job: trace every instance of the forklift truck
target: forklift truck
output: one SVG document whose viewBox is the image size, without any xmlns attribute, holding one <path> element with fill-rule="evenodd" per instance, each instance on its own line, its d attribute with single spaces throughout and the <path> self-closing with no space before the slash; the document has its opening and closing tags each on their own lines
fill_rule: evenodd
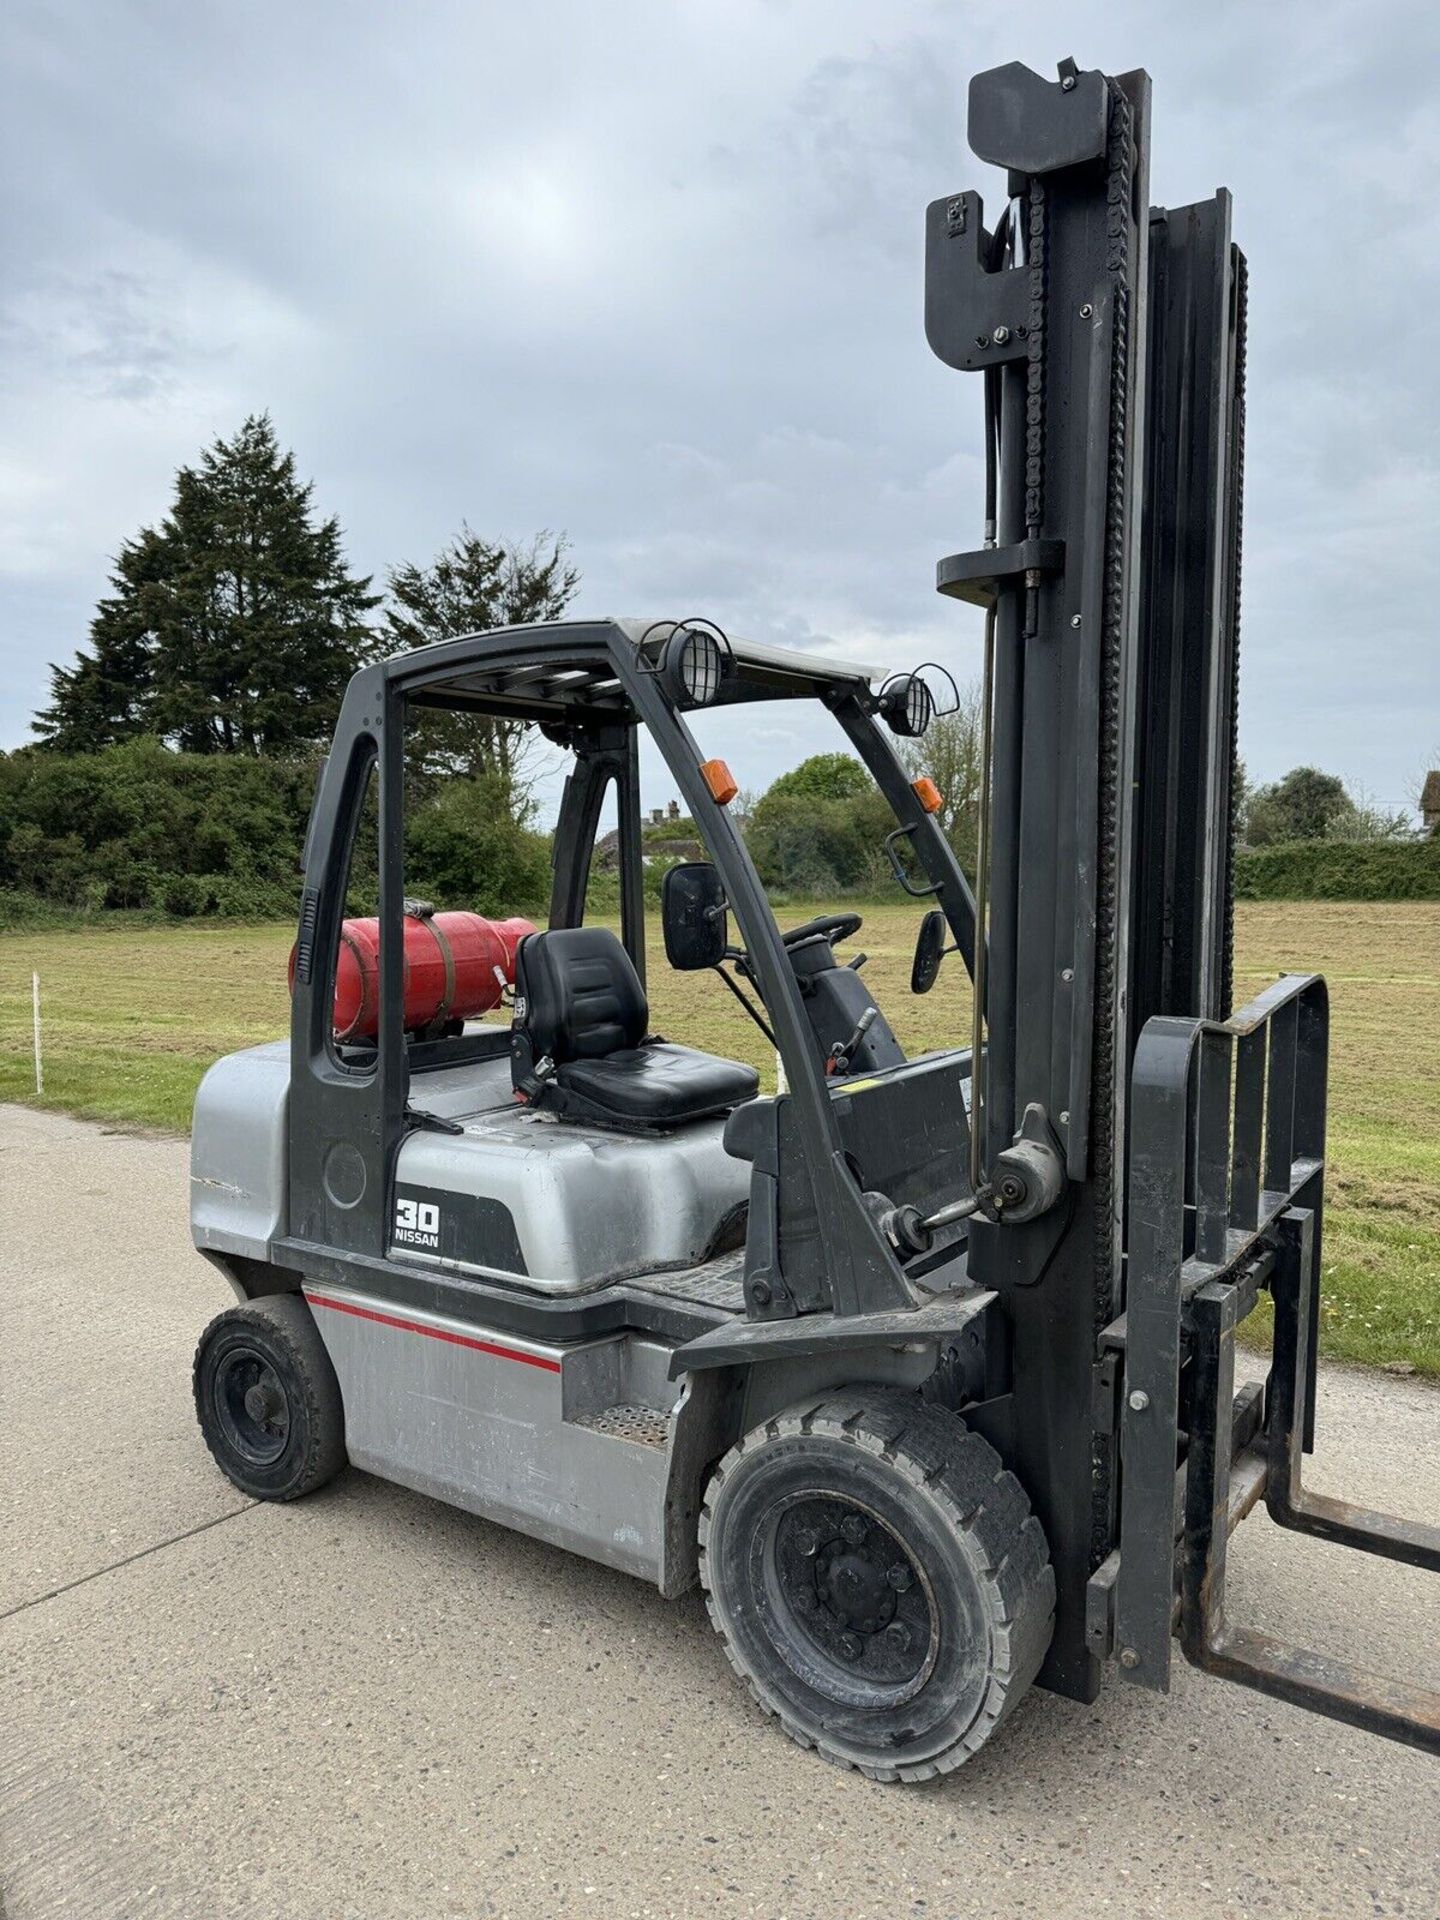
<svg viewBox="0 0 1440 1920">
<path fill-rule="evenodd" d="M 291 1039 L 219 1061 L 198 1093 L 192 1151 L 193 1238 L 238 1296 L 200 1339 L 194 1381 L 201 1430 L 225 1473 L 252 1496 L 289 1500 L 353 1464 L 653 1582 L 669 1597 L 698 1582 L 735 1670 L 795 1740 L 879 1780 L 924 1781 L 964 1763 L 1033 1682 L 1088 1702 L 1112 1659 L 1125 1682 L 1164 1691 L 1173 1647 L 1211 1673 L 1437 1752 L 1440 1698 L 1230 1623 L 1224 1610 L 1226 1541 L 1259 1501 L 1281 1525 L 1437 1570 L 1440 1533 L 1314 1495 L 1301 1484 L 1314 1433 L 1328 1030 L 1324 981 L 1289 975 L 1232 1012 L 1231 928 L 1246 282 L 1226 195 L 1171 211 L 1148 206 L 1149 80 L 1065 64 L 1052 82 L 1012 64 L 971 83 L 970 145 L 1007 177 L 993 226 L 973 191 L 940 197 L 927 210 L 926 336 L 945 365 L 982 376 L 987 473 L 983 545 L 939 561 L 938 590 L 983 609 L 985 782 L 976 872 L 961 872 L 926 780 L 911 782 L 890 742 L 924 732 L 933 683 L 730 639 L 709 622 L 572 621 L 467 636 L 367 667 L 351 682 L 313 808 L 294 959 Z M 895 817 L 884 851 L 917 912 L 914 992 L 954 953 L 973 979 L 974 1023 L 947 1048 L 907 1059 L 847 945 L 862 916 L 830 914 L 781 931 L 730 811 L 736 784 L 693 737 L 704 711 L 801 700 L 832 714 Z M 547 930 L 512 936 L 495 983 L 514 989 L 509 1027 L 409 992 L 408 941 L 433 910 L 405 893 L 405 727 L 434 710 L 525 720 L 574 756 L 558 820 Z M 762 1096 L 754 1071 L 649 1031 L 637 734 L 648 729 L 709 853 L 666 874 L 661 915 L 669 965 L 717 972 L 779 1052 L 784 1090 Z M 348 857 L 370 781 L 379 799 L 378 964 L 371 1031 L 336 1037 Z M 619 817 L 620 936 L 584 921 L 596 827 L 611 794 Z M 1235 1389 L 1235 1329 L 1267 1294 L 1275 1312 L 1268 1377 Z"/>
</svg>

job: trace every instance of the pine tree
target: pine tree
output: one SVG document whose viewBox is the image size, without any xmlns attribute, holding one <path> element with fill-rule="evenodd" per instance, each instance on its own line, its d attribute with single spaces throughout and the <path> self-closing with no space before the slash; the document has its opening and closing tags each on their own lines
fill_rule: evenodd
<svg viewBox="0 0 1440 1920">
<path fill-rule="evenodd" d="M 35 722 L 46 745 L 64 751 L 88 750 L 148 731 L 193 752 L 229 751 L 271 756 L 291 754 L 329 736 L 347 679 L 374 647 L 366 616 L 379 600 L 345 568 L 337 520 L 314 523 L 311 486 L 297 481 L 293 454 L 280 452 L 268 415 L 249 417 L 236 436 L 204 451 L 198 466 L 178 471 L 173 506 L 159 529 L 146 529 L 121 551 L 113 578 L 114 594 L 101 603 L 91 630 L 92 649 L 69 668 L 52 668 L 53 703 Z"/>
<path fill-rule="evenodd" d="M 542 532 L 525 546 L 485 541 L 466 524 L 426 568 L 406 563 L 388 574 L 389 601 L 384 614 L 386 639 L 396 652 L 492 628 L 558 619 L 577 591 L 580 573 L 569 561 L 565 537 Z M 436 715 L 419 717 L 411 729 L 410 766 L 419 778 L 453 771 L 495 777 L 517 808 L 525 799 L 525 754 L 530 735 L 525 725 L 488 716 Z"/>
<path fill-rule="evenodd" d="M 153 636 L 147 629 L 147 599 L 166 572 L 166 548 L 161 534 L 147 528 L 121 548 L 111 578 L 113 593 L 100 601 L 90 629 L 91 651 L 77 655 L 74 667 L 51 666 L 52 705 L 37 714 L 33 727 L 45 746 L 67 753 L 91 752 L 148 731 L 147 711 L 152 689 Z"/>
</svg>

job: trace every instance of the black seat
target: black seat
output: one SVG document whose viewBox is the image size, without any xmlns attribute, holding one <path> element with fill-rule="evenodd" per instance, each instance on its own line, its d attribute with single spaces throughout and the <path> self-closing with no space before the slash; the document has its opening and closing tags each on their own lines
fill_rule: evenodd
<svg viewBox="0 0 1440 1920">
<path fill-rule="evenodd" d="M 560 1114 L 630 1129 L 670 1126 L 725 1112 L 757 1095 L 758 1074 L 737 1062 L 647 1037 L 649 1009 L 643 988 L 625 948 L 609 929 L 584 927 L 527 935 L 517 954 L 515 1015 L 511 1046 L 513 1086 L 521 1097 Z"/>
</svg>

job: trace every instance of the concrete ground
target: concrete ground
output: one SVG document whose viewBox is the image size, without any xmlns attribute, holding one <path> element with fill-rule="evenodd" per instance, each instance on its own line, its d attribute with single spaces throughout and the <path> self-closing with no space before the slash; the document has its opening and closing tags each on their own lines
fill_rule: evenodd
<svg viewBox="0 0 1440 1920">
<path fill-rule="evenodd" d="M 832 1769 L 791 1746 L 735 1686 L 696 1596 L 668 1604 L 642 1585 L 354 1472 L 296 1507 L 250 1506 L 214 1469 L 193 1425 L 188 1374 L 195 1335 L 230 1294 L 187 1244 L 185 1147 L 10 1108 L 0 1108 L 4 1230 L 0 1243 L 0 1441 L 5 1499 L 0 1534 L 0 1875 L 7 1920 L 60 1916 L 550 1916 L 865 1916 L 1436 1915 L 1440 1908 L 1440 1764 L 1180 1667 L 1168 1702 L 1111 1683 L 1088 1710 L 1035 1691 L 978 1761 L 931 1789 L 884 1788 Z M 1259 1516 L 1242 1528 L 1232 1555 L 1233 1613 L 1325 1648 L 1362 1648 L 1381 1671 L 1437 1680 L 1437 1591 L 1420 1574 L 1279 1533 Z M 1440 1506 L 1440 1395 L 1413 1383 L 1332 1372 L 1324 1378 L 1318 1484 L 1430 1518 Z"/>
</svg>

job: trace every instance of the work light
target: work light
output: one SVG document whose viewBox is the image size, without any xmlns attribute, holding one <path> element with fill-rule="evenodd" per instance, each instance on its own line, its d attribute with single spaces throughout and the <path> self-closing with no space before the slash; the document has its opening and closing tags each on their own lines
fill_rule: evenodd
<svg viewBox="0 0 1440 1920">
<path fill-rule="evenodd" d="M 699 626 L 683 625 L 676 628 L 665 645 L 659 669 L 662 682 L 675 705 L 690 708 L 707 706 L 718 696 L 731 662 L 729 649 L 714 632 Z"/>
<path fill-rule="evenodd" d="M 882 689 L 879 697 L 880 711 L 893 732 L 902 737 L 913 738 L 924 735 L 934 714 L 934 700 L 928 686 L 918 673 L 894 676 Z"/>
</svg>

